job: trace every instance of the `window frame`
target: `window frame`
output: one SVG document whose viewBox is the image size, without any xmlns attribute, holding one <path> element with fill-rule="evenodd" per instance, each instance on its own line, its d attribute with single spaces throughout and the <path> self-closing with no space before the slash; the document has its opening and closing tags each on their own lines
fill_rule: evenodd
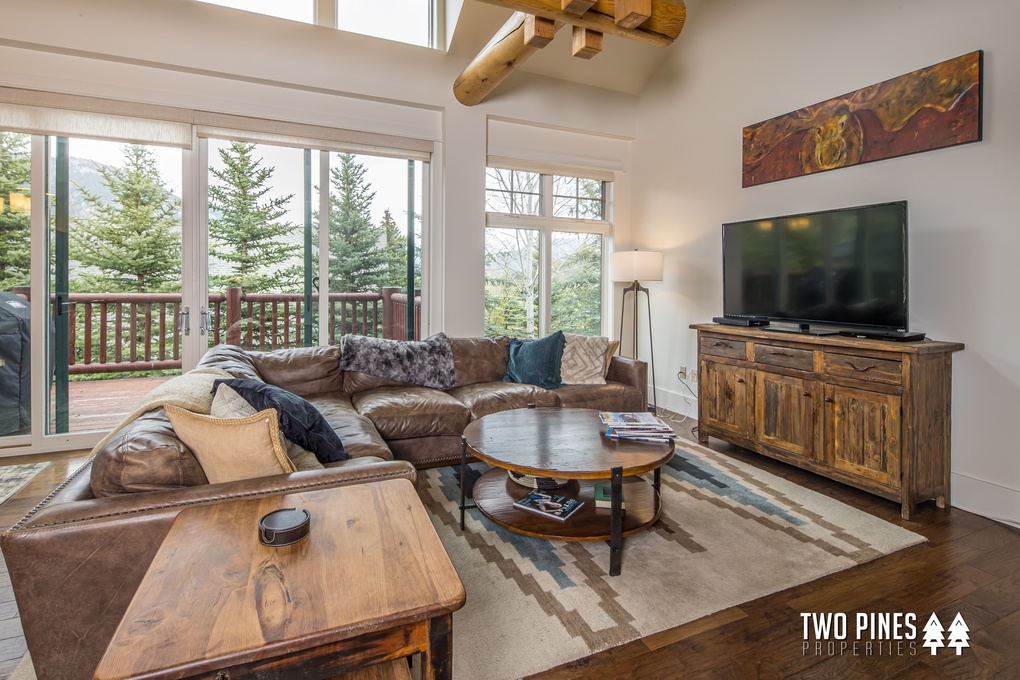
<svg viewBox="0 0 1020 680">
<path fill-rule="evenodd" d="M 554 232 L 598 234 L 602 237 L 601 268 L 601 317 L 599 326 L 601 334 L 608 337 L 612 320 L 607 312 L 610 308 L 611 296 L 611 283 L 608 279 L 608 254 L 611 250 L 613 234 L 613 194 L 614 182 L 599 178 L 585 177 L 583 172 L 573 174 L 569 172 L 557 173 L 523 167 L 510 168 L 494 164 L 487 164 L 486 172 L 493 169 L 539 173 L 539 199 L 540 209 L 538 215 L 526 215 L 486 211 L 485 228 L 538 230 L 540 235 L 539 267 L 540 271 L 538 327 L 536 337 L 545 337 L 551 332 L 552 296 L 552 236 Z M 592 179 L 603 182 L 603 220 L 597 220 L 554 216 L 553 176 Z"/>
</svg>

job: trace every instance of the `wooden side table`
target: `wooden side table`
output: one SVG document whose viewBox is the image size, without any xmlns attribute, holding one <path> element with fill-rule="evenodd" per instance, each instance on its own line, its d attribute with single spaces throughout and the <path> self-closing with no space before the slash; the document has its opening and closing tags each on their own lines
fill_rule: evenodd
<svg viewBox="0 0 1020 680">
<path fill-rule="evenodd" d="M 427 680 L 452 679 L 452 613 L 465 603 L 465 590 L 411 483 L 402 479 L 190 508 L 180 512 L 135 594 L 95 674 L 96 680 L 194 678 L 246 678 L 261 674 L 277 678 L 327 678 L 360 667 L 417 653 L 424 654 L 423 677 Z M 274 509 L 302 507 L 311 513 L 311 535 L 294 545 L 272 549 L 258 543 L 257 519 Z"/>
</svg>

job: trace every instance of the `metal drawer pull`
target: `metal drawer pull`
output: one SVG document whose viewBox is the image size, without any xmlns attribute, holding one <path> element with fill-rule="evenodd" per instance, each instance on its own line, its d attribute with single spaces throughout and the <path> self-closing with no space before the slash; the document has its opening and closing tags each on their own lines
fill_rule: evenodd
<svg viewBox="0 0 1020 680">
<path fill-rule="evenodd" d="M 739 384 L 742 384 L 746 381 L 742 378 L 738 378 L 736 382 Z"/>
<path fill-rule="evenodd" d="M 801 394 L 805 397 L 809 397 L 812 395 L 808 394 L 810 393 L 806 391 Z"/>
<path fill-rule="evenodd" d="M 823 400 L 827 403 L 833 403 L 833 399 L 829 397 L 827 397 Z"/>
<path fill-rule="evenodd" d="M 773 356 L 780 357 L 792 357 L 792 355 L 788 353 L 776 351 L 777 352 L 771 352 L 772 357 Z"/>
<path fill-rule="evenodd" d="M 846 364 L 856 371 L 861 372 L 865 372 L 871 369 L 876 367 L 876 365 L 868 365 L 863 367 L 859 367 L 851 361 L 847 361 Z"/>
<path fill-rule="evenodd" d="M 712 345 L 715 347 L 724 347 L 729 348 L 730 344 L 726 342 L 721 341 L 717 341 Z"/>
</svg>

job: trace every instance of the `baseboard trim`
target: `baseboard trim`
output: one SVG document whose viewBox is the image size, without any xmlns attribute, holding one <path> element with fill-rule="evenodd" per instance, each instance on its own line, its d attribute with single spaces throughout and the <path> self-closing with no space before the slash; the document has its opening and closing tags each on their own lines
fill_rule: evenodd
<svg viewBox="0 0 1020 680">
<path fill-rule="evenodd" d="M 952 473 L 952 506 L 1016 527 L 1020 527 L 1020 490 L 1000 485 L 959 473 Z"/>
</svg>

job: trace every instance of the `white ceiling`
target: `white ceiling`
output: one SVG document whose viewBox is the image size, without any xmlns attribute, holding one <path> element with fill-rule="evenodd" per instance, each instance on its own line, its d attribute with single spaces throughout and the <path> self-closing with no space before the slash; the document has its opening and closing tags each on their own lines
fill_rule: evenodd
<svg viewBox="0 0 1020 680">
<path fill-rule="evenodd" d="M 553 41 L 520 66 L 519 70 L 631 94 L 638 94 L 655 71 L 668 55 L 670 49 L 651 46 L 611 35 L 605 35 L 603 51 L 590 60 L 573 57 L 570 52 L 571 42 L 571 27 L 563 26 Z M 453 30 L 448 53 L 454 56 L 473 59 L 512 14 L 511 10 L 472 0 L 465 0 Z M 682 32 L 678 40 L 684 39 Z"/>
</svg>

